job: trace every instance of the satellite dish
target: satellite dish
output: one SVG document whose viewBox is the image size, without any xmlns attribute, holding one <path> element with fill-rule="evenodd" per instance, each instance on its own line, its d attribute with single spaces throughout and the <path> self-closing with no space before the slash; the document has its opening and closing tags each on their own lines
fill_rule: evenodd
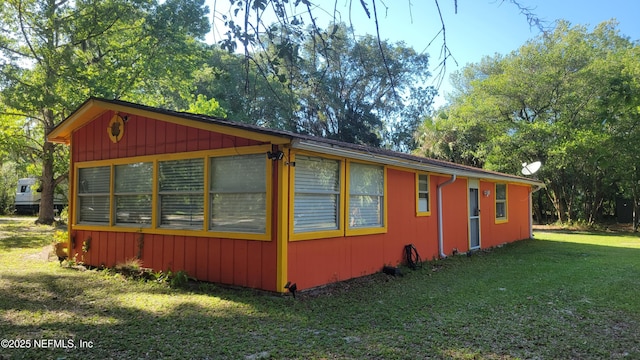
<svg viewBox="0 0 640 360">
<path fill-rule="evenodd" d="M 526 162 L 522 164 L 523 167 L 521 171 L 523 175 L 532 175 L 534 174 L 540 169 L 541 165 L 542 165 L 540 161 L 536 161 L 529 164 L 526 163 Z"/>
</svg>

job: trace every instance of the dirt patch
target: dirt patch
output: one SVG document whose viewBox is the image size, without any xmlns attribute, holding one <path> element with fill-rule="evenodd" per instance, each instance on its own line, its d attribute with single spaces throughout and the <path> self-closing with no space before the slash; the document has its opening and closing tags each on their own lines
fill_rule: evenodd
<svg viewBox="0 0 640 360">
<path fill-rule="evenodd" d="M 23 257 L 25 260 L 38 261 L 51 261 L 56 260 L 57 262 L 57 258 L 54 254 L 52 245 L 47 245 L 41 249 L 37 252 L 26 255 Z"/>
</svg>

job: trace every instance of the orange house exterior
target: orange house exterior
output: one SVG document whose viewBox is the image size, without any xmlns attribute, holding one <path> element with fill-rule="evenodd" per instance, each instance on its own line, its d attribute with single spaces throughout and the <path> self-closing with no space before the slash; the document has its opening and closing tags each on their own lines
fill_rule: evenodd
<svg viewBox="0 0 640 360">
<path fill-rule="evenodd" d="M 543 186 L 538 181 L 410 155 L 227 121 L 200 115 L 171 111 L 120 101 L 90 98 L 48 135 L 49 141 L 67 144 L 71 151 L 69 229 L 71 254 L 90 265 L 111 267 L 135 258 L 153 270 L 182 270 L 198 280 L 284 293 L 286 282 L 291 281 L 301 290 L 378 272 L 386 265 L 396 266 L 404 261 L 404 245 L 413 244 L 423 259 L 432 259 L 529 238 L 531 234 L 531 193 Z"/>
</svg>

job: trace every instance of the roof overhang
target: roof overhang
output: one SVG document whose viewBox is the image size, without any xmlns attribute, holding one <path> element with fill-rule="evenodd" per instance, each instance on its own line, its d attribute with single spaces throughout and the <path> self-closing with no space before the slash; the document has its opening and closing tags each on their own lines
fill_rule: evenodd
<svg viewBox="0 0 640 360">
<path fill-rule="evenodd" d="M 275 144 L 287 144 L 292 140 L 288 137 L 266 132 L 243 128 L 226 121 L 216 121 L 211 118 L 197 115 L 163 110 L 144 106 L 134 106 L 124 102 L 106 100 L 94 98 L 90 98 L 73 113 L 52 130 L 47 137 L 47 141 L 56 143 L 69 144 L 74 131 L 94 120 L 97 116 L 109 110 L 124 114 L 141 116 L 200 129 L 243 137 L 249 139 Z"/>
<path fill-rule="evenodd" d="M 387 155 L 364 150 L 356 150 L 339 146 L 340 145 L 307 140 L 296 139 L 292 143 L 292 148 L 307 151 L 326 154 L 369 162 L 374 162 L 392 166 L 427 172 L 449 175 L 455 175 L 459 177 L 475 178 L 492 181 L 520 183 L 536 187 L 536 190 L 545 187 L 544 183 L 535 180 L 468 167 L 462 167 L 454 168 L 427 162 L 428 158 L 424 158 L 425 162 L 417 159 L 407 159 L 396 156 Z"/>
</svg>

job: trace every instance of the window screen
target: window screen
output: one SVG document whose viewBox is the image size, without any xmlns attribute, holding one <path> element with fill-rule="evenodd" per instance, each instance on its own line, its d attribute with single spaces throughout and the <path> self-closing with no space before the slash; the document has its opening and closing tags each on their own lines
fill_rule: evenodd
<svg viewBox="0 0 640 360">
<path fill-rule="evenodd" d="M 382 227 L 383 226 L 384 168 L 379 166 L 355 163 L 350 163 L 349 202 L 349 224 L 350 228 Z"/>
<path fill-rule="evenodd" d="M 211 215 L 210 224 L 211 230 L 229 232 L 243 232 L 265 234 L 266 230 L 266 157 L 263 153 L 254 155 L 245 155 L 229 156 L 212 158 L 210 165 L 210 211 Z"/>
<path fill-rule="evenodd" d="M 496 202 L 496 219 L 507 219 L 507 214 L 506 201 L 507 195 L 506 184 L 496 184 L 495 190 Z"/>
<path fill-rule="evenodd" d="M 151 224 L 152 204 L 153 163 L 147 162 L 145 163 L 137 163 L 115 166 L 115 188 L 114 192 L 115 206 L 115 214 L 116 224 L 124 225 L 147 226 Z"/>
<path fill-rule="evenodd" d="M 110 166 L 104 166 L 102 167 L 82 168 L 78 169 L 78 223 L 82 224 L 93 223 L 108 224 L 110 208 L 109 204 L 110 194 Z"/>
<path fill-rule="evenodd" d="M 334 230 L 339 228 L 340 188 L 340 162 L 336 160 L 322 159 L 324 158 L 296 155 L 295 180 L 294 211 L 294 233 L 328 230 Z"/>
<path fill-rule="evenodd" d="M 159 190 L 160 226 L 164 227 L 194 229 L 202 229 L 204 222 L 204 159 L 190 159 L 159 162 Z"/>
</svg>

